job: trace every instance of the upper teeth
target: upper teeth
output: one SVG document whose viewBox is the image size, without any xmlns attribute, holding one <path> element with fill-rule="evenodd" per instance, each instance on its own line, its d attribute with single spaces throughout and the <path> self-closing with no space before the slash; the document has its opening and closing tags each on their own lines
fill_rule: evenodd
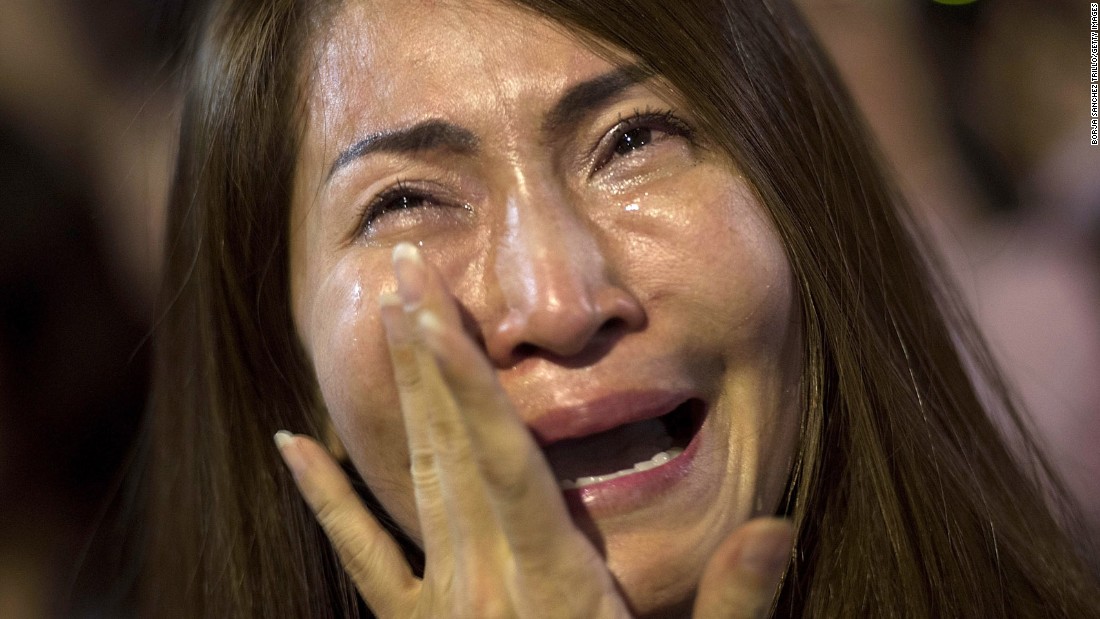
<svg viewBox="0 0 1100 619">
<path fill-rule="evenodd" d="M 560 480 L 559 484 L 562 489 L 574 489 L 602 482 L 651 469 L 664 464 L 681 454 L 684 450 L 678 447 L 672 447 L 667 450 L 659 452 L 649 459 L 635 464 L 630 468 L 603 475 L 582 477 L 575 480 Z"/>
</svg>

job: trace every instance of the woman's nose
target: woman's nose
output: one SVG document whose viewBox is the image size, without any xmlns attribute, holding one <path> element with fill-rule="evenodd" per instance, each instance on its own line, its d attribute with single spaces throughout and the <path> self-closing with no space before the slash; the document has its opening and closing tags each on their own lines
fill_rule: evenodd
<svg viewBox="0 0 1100 619">
<path fill-rule="evenodd" d="M 509 367 L 529 356 L 573 357 L 607 345 L 625 333 L 642 328 L 646 319 L 642 304 L 622 283 L 601 246 L 599 233 L 561 196 L 545 192 L 537 197 L 530 194 L 514 196 L 507 201 L 502 225 L 495 244 L 494 270 L 504 308 L 502 318 L 485 331 L 487 352 L 492 360 L 501 367 Z"/>
</svg>

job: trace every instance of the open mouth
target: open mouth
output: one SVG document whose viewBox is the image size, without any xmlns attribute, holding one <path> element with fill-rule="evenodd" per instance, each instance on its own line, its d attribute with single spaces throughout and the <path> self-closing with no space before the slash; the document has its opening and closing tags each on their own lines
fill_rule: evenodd
<svg viewBox="0 0 1100 619">
<path fill-rule="evenodd" d="M 588 436 L 562 440 L 544 447 L 544 453 L 562 488 L 567 490 L 575 489 L 650 470 L 668 463 L 683 453 L 700 429 L 705 413 L 705 405 L 700 399 L 688 399 L 677 406 L 671 411 L 658 417 L 626 424 Z"/>
</svg>

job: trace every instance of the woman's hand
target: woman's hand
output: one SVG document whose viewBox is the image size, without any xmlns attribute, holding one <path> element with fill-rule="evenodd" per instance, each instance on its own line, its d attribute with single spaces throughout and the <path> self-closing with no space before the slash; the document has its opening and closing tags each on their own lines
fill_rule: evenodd
<svg viewBox="0 0 1100 619">
<path fill-rule="evenodd" d="M 367 604 L 380 617 L 528 617 L 597 618 L 630 617 L 630 612 L 601 556 L 571 520 L 560 489 L 531 434 L 513 410 L 484 354 L 463 330 L 456 305 L 435 271 L 423 263 L 414 247 L 402 244 L 393 253 L 400 295 L 381 299 L 381 310 L 406 427 L 413 483 L 426 561 L 423 579 L 416 579 L 398 547 L 359 500 L 342 471 L 322 447 L 308 438 L 281 433 L 276 436 L 283 458 Z M 695 617 L 714 619 L 761 617 L 767 613 L 779 578 L 787 565 L 792 535 L 789 523 L 761 518 L 740 527 L 722 543 L 704 571 L 695 603 Z"/>
</svg>

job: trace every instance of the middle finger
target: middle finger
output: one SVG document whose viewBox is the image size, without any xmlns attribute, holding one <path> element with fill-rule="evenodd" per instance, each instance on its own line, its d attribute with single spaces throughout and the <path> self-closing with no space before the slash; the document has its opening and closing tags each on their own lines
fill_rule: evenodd
<svg viewBox="0 0 1100 619">
<path fill-rule="evenodd" d="M 561 540 L 580 537 L 566 509 L 558 484 L 527 427 L 516 413 L 496 378 L 494 369 L 479 346 L 465 333 L 457 306 L 436 272 L 423 262 L 412 245 L 404 245 L 395 251 L 395 265 L 402 294 L 415 301 L 426 343 L 433 346 L 441 381 L 445 382 L 452 408 L 447 411 L 447 423 L 457 426 L 447 430 L 462 435 L 463 461 L 477 463 L 477 475 L 488 489 L 488 497 L 496 510 L 500 526 L 514 549 L 523 558 L 550 556 L 552 550 L 563 550 Z"/>
<path fill-rule="evenodd" d="M 458 312 L 452 301 L 450 309 L 441 305 L 448 300 L 437 280 L 411 245 L 403 244 L 394 250 L 394 266 L 398 279 L 406 320 L 414 334 L 410 339 L 419 378 L 416 385 L 402 398 L 403 408 L 413 407 L 417 410 L 405 410 L 406 418 L 415 420 L 424 426 L 409 430 L 427 436 L 434 464 L 433 479 L 439 483 L 439 491 L 445 507 L 447 524 L 450 530 L 452 559 L 461 579 L 474 570 L 493 571 L 503 550 L 502 536 L 476 465 L 467 431 L 457 404 L 448 386 L 441 376 L 434 356 L 426 349 L 417 322 L 422 313 L 443 313 L 457 320 Z"/>
</svg>

